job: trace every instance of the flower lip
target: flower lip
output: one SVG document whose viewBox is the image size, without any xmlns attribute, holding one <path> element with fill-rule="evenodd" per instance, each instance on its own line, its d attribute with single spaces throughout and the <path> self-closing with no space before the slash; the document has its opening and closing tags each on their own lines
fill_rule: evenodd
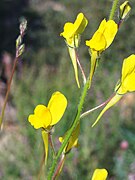
<svg viewBox="0 0 135 180">
<path fill-rule="evenodd" d="M 41 104 L 39 105 L 37 105 L 34 111 L 34 114 L 29 115 L 28 120 L 35 129 L 43 128 L 46 129 L 49 125 L 50 127 L 50 125 L 52 121 L 52 119 L 50 111 L 47 107 Z"/>
</svg>

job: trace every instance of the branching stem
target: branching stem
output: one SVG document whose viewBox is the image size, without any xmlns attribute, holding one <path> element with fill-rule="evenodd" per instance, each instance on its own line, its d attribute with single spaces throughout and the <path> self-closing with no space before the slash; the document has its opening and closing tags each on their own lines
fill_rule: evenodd
<svg viewBox="0 0 135 180">
<path fill-rule="evenodd" d="M 65 137 L 63 142 L 53 162 L 49 172 L 48 177 L 47 179 L 50 180 L 52 180 L 53 174 L 57 165 L 57 163 L 63 151 L 69 140 L 71 136 L 73 131 L 78 123 L 80 119 L 80 114 L 81 116 L 82 109 L 87 93 L 87 92 L 89 88 L 89 78 L 86 82 L 82 91 L 82 93 L 78 107 L 77 113 L 72 125 L 70 129 L 69 129 L 67 134 L 66 137 Z"/>
</svg>

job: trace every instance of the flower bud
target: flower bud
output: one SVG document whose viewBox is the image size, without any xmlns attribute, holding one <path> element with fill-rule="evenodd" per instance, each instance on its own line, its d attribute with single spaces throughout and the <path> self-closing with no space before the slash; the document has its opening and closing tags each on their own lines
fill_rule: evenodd
<svg viewBox="0 0 135 180">
<path fill-rule="evenodd" d="M 126 1 L 122 4 L 121 5 L 119 11 L 120 20 L 124 20 L 128 15 L 131 9 L 131 7 L 129 3 L 129 1 Z"/>
</svg>

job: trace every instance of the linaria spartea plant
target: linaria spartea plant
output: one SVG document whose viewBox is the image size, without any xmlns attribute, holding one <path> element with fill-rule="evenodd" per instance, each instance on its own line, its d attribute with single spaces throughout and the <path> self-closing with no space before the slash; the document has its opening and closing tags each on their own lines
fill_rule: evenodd
<svg viewBox="0 0 135 180">
<path fill-rule="evenodd" d="M 56 153 L 53 141 L 53 130 L 57 124 L 60 120 L 64 121 L 64 113 L 68 107 L 68 100 L 63 93 L 58 90 L 52 94 L 52 95 L 47 106 L 43 104 L 38 104 L 35 108 L 33 113 L 29 115 L 28 120 L 31 125 L 36 129 L 41 129 L 42 136 L 44 144 L 45 152 L 45 165 L 48 169 L 48 173 L 47 180 L 55 179 L 59 177 L 64 165 L 66 158 L 73 148 L 77 148 L 79 143 L 79 136 L 81 132 L 80 130 L 81 124 L 81 120 L 87 116 L 88 116 L 90 120 L 90 113 L 104 106 L 105 106 L 101 112 L 98 116 L 96 120 L 93 120 L 91 131 L 95 130 L 97 124 L 105 112 L 119 101 L 127 93 L 135 91 L 135 54 L 131 54 L 131 55 L 127 57 L 123 57 L 124 61 L 123 62 L 121 74 L 120 78 L 111 96 L 104 102 L 94 108 L 87 111 L 88 112 L 83 112 L 83 108 L 88 92 L 91 88 L 92 81 L 96 70 L 98 73 L 98 61 L 102 61 L 101 56 L 110 48 L 111 50 L 111 45 L 115 39 L 118 34 L 119 29 L 129 14 L 131 9 L 129 1 L 125 1 L 119 6 L 120 3 L 119 0 L 114 0 L 112 6 L 110 13 L 109 18 L 103 16 L 103 20 L 99 24 L 98 28 L 95 32 L 92 37 L 88 37 L 89 41 L 83 42 L 80 40 L 84 33 L 89 21 L 85 15 L 81 11 L 77 16 L 74 22 L 69 22 L 65 23 L 63 30 L 60 34 L 61 38 L 64 38 L 65 44 L 67 47 L 68 51 L 73 67 L 74 72 L 75 80 L 77 84 L 78 91 L 81 91 L 81 97 L 78 98 L 78 105 L 73 115 L 73 119 L 70 120 L 72 124 L 62 137 L 58 137 L 61 145 Z M 88 64 L 89 68 L 89 72 L 87 75 L 82 65 L 78 53 L 80 47 L 80 43 L 84 44 L 88 50 L 90 56 L 90 60 Z M 15 65 L 19 56 L 21 56 L 24 50 L 24 46 L 22 43 L 22 38 L 23 38 L 27 23 L 24 21 L 20 28 L 20 34 L 16 42 L 16 52 Z M 107 167 L 103 167 L 103 169 L 96 168 L 92 177 L 92 180 L 104 180 L 108 177 Z M 7 93 L 0 120 L 0 125 L 2 125 L 4 114 L 6 104 L 11 83 L 10 81 Z M 47 160 L 49 156 L 48 152 L 51 147 L 53 154 L 53 158 L 52 163 L 50 167 L 48 167 Z M 78 75 L 79 69 L 83 80 L 83 84 L 79 83 L 81 82 Z M 115 20 L 115 14 L 118 14 L 118 21 Z M 11 81 L 15 70 L 13 69 Z"/>
</svg>

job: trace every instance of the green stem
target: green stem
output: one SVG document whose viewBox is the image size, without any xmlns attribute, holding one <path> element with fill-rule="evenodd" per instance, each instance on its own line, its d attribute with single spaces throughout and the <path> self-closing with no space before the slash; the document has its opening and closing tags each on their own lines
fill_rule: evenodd
<svg viewBox="0 0 135 180">
<path fill-rule="evenodd" d="M 86 82 L 86 84 L 84 86 L 80 100 L 78 107 L 78 110 L 74 121 L 65 138 L 64 141 L 61 146 L 57 154 L 57 155 L 54 160 L 51 167 L 49 172 L 48 177 L 47 179 L 50 180 L 52 180 L 53 174 L 55 169 L 57 165 L 57 163 L 64 149 L 68 142 L 73 131 L 78 123 L 80 119 L 80 114 L 81 116 L 82 109 L 85 99 L 85 98 L 87 94 L 87 92 L 89 88 L 89 78 Z"/>
<path fill-rule="evenodd" d="M 6 95 L 4 100 L 4 104 L 1 112 L 0 121 L 0 129 L 1 127 L 4 116 L 4 114 L 6 106 L 8 99 L 9 94 L 12 81 L 16 66 L 18 61 L 18 57 L 16 57 L 14 61 L 14 63 L 10 78 L 8 84 Z"/>
<path fill-rule="evenodd" d="M 115 13 L 118 7 L 119 1 L 120 0 L 114 0 L 112 6 L 111 11 L 109 16 L 109 20 L 113 20 L 114 18 Z"/>
</svg>

